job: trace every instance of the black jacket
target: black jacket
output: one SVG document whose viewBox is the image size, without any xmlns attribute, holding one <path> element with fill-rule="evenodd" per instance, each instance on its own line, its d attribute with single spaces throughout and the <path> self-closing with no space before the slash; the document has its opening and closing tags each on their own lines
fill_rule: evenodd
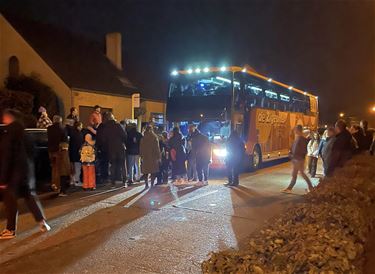
<svg viewBox="0 0 375 274">
<path fill-rule="evenodd" d="M 69 133 L 69 138 L 70 136 L 69 143 L 69 157 L 71 162 L 80 162 L 80 154 L 79 152 L 81 147 L 84 142 L 84 137 L 83 133 L 75 128 L 72 128 Z"/>
<path fill-rule="evenodd" d="M 56 123 L 51 126 L 47 128 L 48 142 L 48 151 L 51 152 L 58 152 L 60 148 L 60 143 L 67 142 L 68 140 L 66 131 L 62 126 L 61 124 L 57 123 Z"/>
<path fill-rule="evenodd" d="M 196 160 L 203 163 L 209 163 L 211 158 L 211 148 L 210 143 L 208 137 L 204 135 L 196 129 L 192 137 L 192 153 Z"/>
<path fill-rule="evenodd" d="M 302 136 L 297 136 L 292 146 L 291 153 L 291 158 L 297 160 L 304 160 L 307 153 L 307 149 L 308 139 Z"/>
<path fill-rule="evenodd" d="M 140 142 L 143 136 L 142 134 L 137 131 L 135 127 L 129 130 L 127 135 L 126 144 L 127 154 L 132 155 L 139 155 L 140 153 Z"/>
<path fill-rule="evenodd" d="M 103 141 L 102 147 L 107 154 L 109 158 L 110 159 L 116 156 L 123 157 L 125 157 L 125 147 L 127 137 L 126 133 L 123 129 L 120 124 L 113 120 L 110 120 L 105 123 L 105 125 L 103 129 L 103 138 L 102 143 Z"/>
<path fill-rule="evenodd" d="M 238 165 L 242 162 L 244 155 L 245 151 L 245 147 L 244 143 L 240 137 L 239 138 L 238 134 L 232 133 L 228 139 L 226 143 L 227 155 L 226 160 L 227 164 L 234 165 Z"/>
<path fill-rule="evenodd" d="M 343 166 L 346 161 L 351 158 L 353 150 L 352 136 L 349 131 L 345 129 L 344 131 L 336 135 L 335 141 L 334 142 L 332 146 L 332 157 L 331 159 L 332 163 L 332 167 Z"/>
<path fill-rule="evenodd" d="M 24 131 L 24 127 L 18 122 L 13 122 L 13 123 L 3 128 L 0 135 L 0 184 L 5 184 L 11 187 L 17 187 L 25 184 L 28 182 L 28 178 L 30 171 L 30 165 L 32 155 L 30 146 L 27 146 L 26 139 Z"/>
</svg>

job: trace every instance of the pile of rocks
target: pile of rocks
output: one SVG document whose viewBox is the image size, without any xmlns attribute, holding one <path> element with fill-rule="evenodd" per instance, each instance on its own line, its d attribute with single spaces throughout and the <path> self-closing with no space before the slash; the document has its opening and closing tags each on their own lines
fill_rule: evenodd
<svg viewBox="0 0 375 274">
<path fill-rule="evenodd" d="M 217 253 L 212 253 L 209 259 L 202 264 L 203 273 L 361 273 L 366 241 L 375 219 L 375 158 L 370 156 L 358 156 L 347 163 L 345 167 L 336 171 L 334 176 L 323 180 L 314 192 L 307 194 L 302 202 L 295 205 L 267 225 L 261 230 L 254 234 L 245 250 L 235 251 L 231 250 Z"/>
</svg>

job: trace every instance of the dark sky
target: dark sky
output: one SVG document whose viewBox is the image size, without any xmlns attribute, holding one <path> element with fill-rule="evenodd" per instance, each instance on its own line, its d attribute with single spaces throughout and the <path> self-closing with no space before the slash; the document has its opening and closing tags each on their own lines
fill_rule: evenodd
<svg viewBox="0 0 375 274">
<path fill-rule="evenodd" d="M 123 56 L 124 68 L 131 81 L 148 92 L 165 93 L 169 74 L 173 68 L 183 69 L 192 64 L 206 63 L 216 66 L 223 64 L 243 65 L 248 64 L 260 72 L 280 81 L 314 93 L 320 97 L 320 108 L 323 120 L 333 121 L 341 111 L 351 115 L 371 117 L 375 120 L 375 114 L 371 115 L 369 111 L 371 105 L 375 105 L 375 0 L 329 1 L 331 0 L 272 1 L 208 0 L 204 1 L 184 0 L 141 0 L 135 1 L 119 0 L 0 0 L 0 8 L 40 21 L 52 23 L 103 42 L 105 33 L 115 31 L 123 32 Z"/>
</svg>

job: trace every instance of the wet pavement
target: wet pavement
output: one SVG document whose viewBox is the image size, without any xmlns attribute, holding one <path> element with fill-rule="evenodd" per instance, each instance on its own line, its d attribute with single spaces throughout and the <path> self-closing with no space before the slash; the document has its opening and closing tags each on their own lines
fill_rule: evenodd
<svg viewBox="0 0 375 274">
<path fill-rule="evenodd" d="M 262 169 L 255 173 L 249 173 L 241 175 L 241 186 L 237 188 L 223 187 L 224 179 L 216 178 L 210 181 L 210 185 L 200 188 L 191 186 L 180 188 L 168 184 L 146 190 L 140 185 L 129 188 L 102 193 L 85 194 L 75 193 L 66 198 L 60 198 L 45 203 L 45 211 L 53 230 L 44 234 L 39 233 L 30 214 L 22 214 L 19 219 L 19 231 L 16 239 L 0 242 L 0 273 L 200 273 L 200 263 L 208 258 L 209 252 L 239 247 L 244 244 L 251 233 L 276 214 L 286 209 L 288 205 L 298 202 L 306 187 L 305 183 L 299 179 L 295 189 L 295 195 L 281 194 L 279 190 L 286 187 L 290 179 L 290 167 L 288 163 Z"/>
</svg>

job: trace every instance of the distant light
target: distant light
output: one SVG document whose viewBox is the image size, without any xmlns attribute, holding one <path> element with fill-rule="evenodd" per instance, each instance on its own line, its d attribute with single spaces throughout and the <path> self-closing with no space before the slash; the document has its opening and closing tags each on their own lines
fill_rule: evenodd
<svg viewBox="0 0 375 274">
<path fill-rule="evenodd" d="M 209 72 L 209 68 L 207 67 L 206 67 L 202 70 L 206 73 Z"/>
<path fill-rule="evenodd" d="M 266 81 L 271 82 L 272 82 L 272 78 L 270 78 Z"/>
<path fill-rule="evenodd" d="M 340 117 L 342 118 L 346 115 L 344 113 L 340 113 L 339 116 Z"/>
<path fill-rule="evenodd" d="M 318 95 L 317 97 L 316 95 L 316 99 L 319 99 Z"/>
<path fill-rule="evenodd" d="M 304 92 L 304 95 L 307 95 L 307 92 Z"/>
<path fill-rule="evenodd" d="M 293 88 L 293 86 L 291 86 L 290 85 L 289 90 L 292 90 Z"/>
<path fill-rule="evenodd" d="M 244 68 L 243 67 L 242 72 L 246 72 L 246 68 Z"/>
<path fill-rule="evenodd" d="M 203 87 L 204 87 L 204 83 L 200 83 L 200 86 Z"/>
<path fill-rule="evenodd" d="M 224 66 L 223 65 L 220 69 L 220 71 L 226 71 L 226 67 Z"/>
<path fill-rule="evenodd" d="M 174 76 L 178 75 L 178 71 L 177 70 L 173 70 L 171 73 L 172 76 Z"/>
<path fill-rule="evenodd" d="M 198 67 L 196 70 L 195 68 L 195 73 L 200 73 L 201 71 L 200 67 L 199 69 Z"/>
<path fill-rule="evenodd" d="M 205 115 L 201 114 L 200 113 L 200 117 L 203 117 Z"/>
<path fill-rule="evenodd" d="M 194 72 L 193 71 L 192 69 L 188 69 L 187 72 L 188 73 L 190 74 Z"/>
<path fill-rule="evenodd" d="M 326 128 L 328 128 L 328 125 L 326 124 L 323 126 Z"/>
</svg>

